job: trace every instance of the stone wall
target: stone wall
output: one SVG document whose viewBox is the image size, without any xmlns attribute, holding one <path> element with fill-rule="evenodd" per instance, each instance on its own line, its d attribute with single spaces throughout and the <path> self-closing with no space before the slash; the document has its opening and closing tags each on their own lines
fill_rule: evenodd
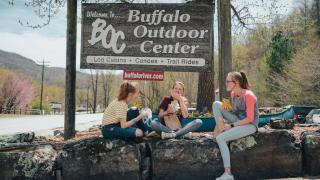
<svg viewBox="0 0 320 180">
<path fill-rule="evenodd" d="M 320 132 L 304 132 L 302 135 L 302 143 L 303 161 L 304 159 L 303 164 L 305 172 L 306 173 L 313 176 L 320 175 Z"/>
<path fill-rule="evenodd" d="M 63 179 L 67 180 L 78 179 L 124 179 L 128 180 L 153 179 L 182 179 L 186 180 L 191 179 L 213 179 L 218 176 L 223 172 L 223 167 L 220 152 L 216 142 L 213 140 L 205 138 L 199 138 L 192 140 L 164 140 L 154 139 L 141 142 L 127 142 L 120 140 L 106 140 L 100 137 L 94 137 L 86 139 L 79 140 L 67 143 L 62 150 L 57 152 L 51 145 L 40 145 L 36 146 L 24 144 L 24 146 L 15 146 L 11 144 L 0 142 L 0 179 Z M 266 130 L 260 129 L 259 132 L 247 137 L 234 141 L 229 144 L 231 152 L 232 169 L 236 179 L 256 179 L 298 177 L 306 174 L 313 175 L 320 175 L 320 132 L 303 132 L 301 144 L 294 144 L 295 137 L 287 130 Z"/>
<path fill-rule="evenodd" d="M 230 143 L 231 157 L 232 167 L 234 175 L 239 179 L 277 178 L 286 177 L 294 177 L 302 175 L 302 153 L 300 148 L 295 146 L 293 135 L 285 130 L 265 130 L 250 136 L 234 141 Z M 211 140 L 198 139 L 193 141 L 185 140 L 177 140 L 159 141 L 153 145 L 152 157 L 153 167 L 153 179 L 211 179 L 215 178 L 223 172 L 222 160 L 220 154 L 217 144 Z"/>
</svg>

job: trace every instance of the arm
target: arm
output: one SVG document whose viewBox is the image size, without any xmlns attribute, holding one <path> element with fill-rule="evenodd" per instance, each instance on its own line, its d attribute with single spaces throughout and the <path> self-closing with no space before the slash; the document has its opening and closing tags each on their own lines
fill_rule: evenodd
<svg viewBox="0 0 320 180">
<path fill-rule="evenodd" d="M 160 109 L 159 114 L 159 116 L 161 119 L 165 117 L 164 116 L 168 115 L 168 112 L 163 110 L 164 109 Z"/>
<path fill-rule="evenodd" d="M 175 114 L 176 113 L 172 106 L 170 104 L 165 112 L 162 108 L 160 108 L 159 117 L 162 118 L 165 116 Z"/>
<path fill-rule="evenodd" d="M 238 121 L 234 123 L 233 123 L 235 127 L 238 126 L 242 126 L 248 124 L 249 124 L 253 121 L 251 121 L 247 118 L 244 119 L 239 121 Z"/>
<path fill-rule="evenodd" d="M 237 126 L 241 126 L 249 124 L 253 122 L 254 118 L 254 106 L 256 102 L 256 97 L 254 95 L 248 94 L 250 95 L 246 95 L 245 100 L 246 107 L 246 111 L 247 117 L 242 120 L 238 121 L 234 123 L 233 123 L 235 127 Z M 229 128 L 227 127 L 226 127 L 227 129 Z M 229 124 L 228 126 L 230 126 Z"/>
<path fill-rule="evenodd" d="M 181 97 L 179 100 L 180 107 L 181 109 L 181 113 L 183 117 L 183 118 L 187 118 L 188 116 L 188 101 L 185 97 Z"/>
<path fill-rule="evenodd" d="M 173 107 L 169 105 L 170 101 L 169 102 L 168 98 L 164 97 L 162 101 L 159 108 L 160 108 L 159 115 L 159 116 L 161 119 L 165 117 L 163 116 L 166 116 L 174 113 L 176 111 L 172 108 Z"/>
<path fill-rule="evenodd" d="M 140 114 L 140 115 L 133 119 L 129 121 L 124 120 L 126 119 L 120 118 L 120 124 L 121 128 L 126 128 L 130 127 L 140 120 L 145 116 L 144 114 Z"/>
</svg>

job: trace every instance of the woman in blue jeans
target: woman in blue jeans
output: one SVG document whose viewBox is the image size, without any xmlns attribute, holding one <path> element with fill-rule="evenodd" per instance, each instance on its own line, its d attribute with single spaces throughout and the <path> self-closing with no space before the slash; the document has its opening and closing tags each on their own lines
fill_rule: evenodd
<svg viewBox="0 0 320 180">
<path fill-rule="evenodd" d="M 133 101 L 138 98 L 139 93 L 139 89 L 132 83 L 125 82 L 121 84 L 118 97 L 108 105 L 109 106 L 105 109 L 102 121 L 102 135 L 106 138 L 118 138 L 129 139 L 140 138 L 143 136 L 144 130 L 143 122 L 141 120 L 149 114 L 145 113 L 140 115 L 138 110 L 128 110 L 128 103 Z"/>
<path fill-rule="evenodd" d="M 164 97 L 161 103 L 159 108 L 160 110 L 159 115 L 160 121 L 152 121 L 150 125 L 152 129 L 160 134 L 162 139 L 179 138 L 192 138 L 192 132 L 197 130 L 202 124 L 202 120 L 198 119 L 196 119 L 189 123 L 187 125 L 176 131 L 171 130 L 170 128 L 165 125 L 164 120 L 163 120 L 165 116 L 172 115 L 176 115 L 179 119 L 180 121 L 188 116 L 188 102 L 187 98 L 184 97 L 184 85 L 181 81 L 176 81 L 173 85 L 171 90 L 170 91 L 171 96 L 168 96 Z M 175 106 L 177 107 L 172 107 Z"/>
<path fill-rule="evenodd" d="M 226 85 L 227 91 L 231 91 L 231 107 L 226 106 L 222 106 L 221 102 L 217 101 L 213 103 L 213 112 L 215 119 L 216 123 L 215 134 L 218 145 L 220 150 L 224 165 L 225 171 L 217 180 L 233 180 L 234 178 L 231 172 L 230 152 L 227 143 L 230 141 L 238 139 L 247 136 L 256 132 L 258 127 L 259 121 L 259 113 L 257 101 L 257 98 L 251 90 L 249 90 L 250 86 L 245 73 L 243 72 L 232 72 L 228 74 L 226 81 Z"/>
</svg>

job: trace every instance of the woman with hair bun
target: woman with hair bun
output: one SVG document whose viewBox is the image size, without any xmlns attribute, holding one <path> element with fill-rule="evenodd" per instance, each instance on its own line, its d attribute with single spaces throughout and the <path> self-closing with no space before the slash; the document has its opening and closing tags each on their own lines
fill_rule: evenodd
<svg viewBox="0 0 320 180">
<path fill-rule="evenodd" d="M 227 77 L 226 82 L 226 87 L 227 91 L 231 92 L 231 105 L 225 105 L 219 101 L 215 101 L 213 104 L 213 112 L 215 119 L 216 123 L 216 127 L 214 132 L 221 154 L 223 161 L 225 172 L 216 180 L 233 180 L 234 178 L 231 172 L 230 152 L 227 143 L 230 141 L 238 139 L 247 136 L 256 132 L 258 127 L 259 121 L 259 113 L 257 101 L 257 97 L 255 95 L 250 89 L 250 85 L 247 78 L 246 74 L 243 72 L 230 72 Z"/>
</svg>

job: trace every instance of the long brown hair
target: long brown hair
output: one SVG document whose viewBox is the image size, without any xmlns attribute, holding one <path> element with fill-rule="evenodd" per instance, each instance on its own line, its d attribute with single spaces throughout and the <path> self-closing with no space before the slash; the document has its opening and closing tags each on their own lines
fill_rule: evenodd
<svg viewBox="0 0 320 180">
<path fill-rule="evenodd" d="M 131 93 L 135 93 L 137 90 L 136 84 L 135 83 L 123 82 L 120 87 L 118 97 L 117 97 L 119 101 L 124 100 L 126 100 L 130 92 Z"/>
<path fill-rule="evenodd" d="M 239 81 L 240 85 L 241 88 L 244 89 L 250 89 L 250 84 L 246 75 L 243 71 L 239 71 L 241 72 L 230 72 L 229 75 L 231 75 L 232 79 L 235 81 Z"/>
</svg>

